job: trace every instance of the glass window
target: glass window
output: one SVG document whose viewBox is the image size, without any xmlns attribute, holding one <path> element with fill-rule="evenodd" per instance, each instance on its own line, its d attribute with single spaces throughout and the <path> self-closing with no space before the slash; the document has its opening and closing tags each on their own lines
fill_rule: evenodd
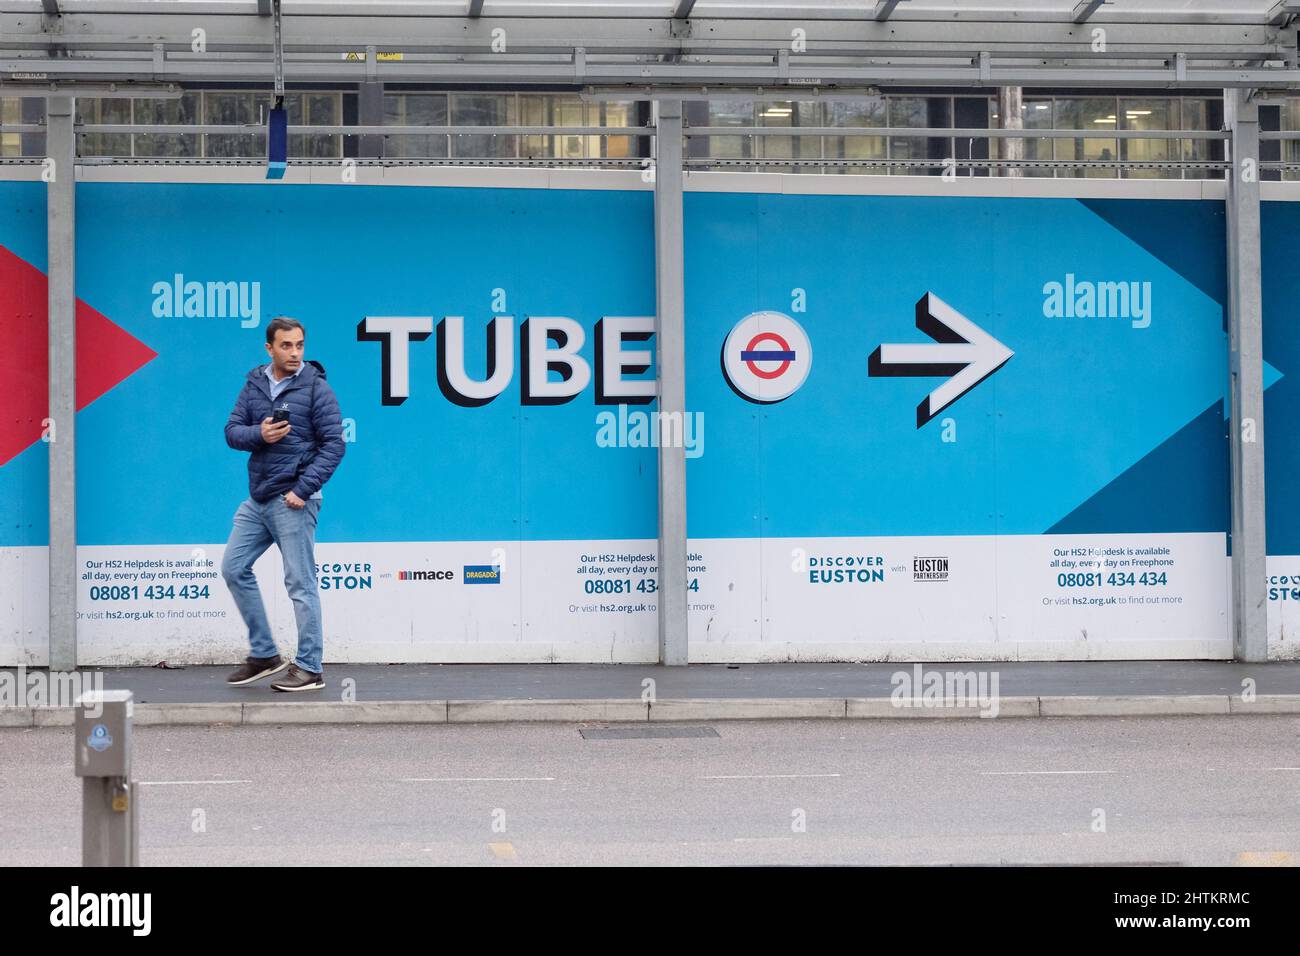
<svg viewBox="0 0 1300 956">
<path fill-rule="evenodd" d="M 926 97 L 888 97 L 888 126 L 900 128 L 914 127 L 923 129 L 929 126 Z M 889 153 L 890 159 L 930 159 L 927 137 L 890 137 Z M 928 170 L 926 166 L 911 167 L 890 166 L 890 172 L 896 174 L 925 174 Z"/>
<path fill-rule="evenodd" d="M 1120 98 L 1118 114 L 1120 129 L 1139 130 L 1161 130 L 1178 129 L 1180 125 L 1179 100 L 1166 98 L 1148 98 L 1136 99 Z M 1179 140 L 1160 140 L 1128 139 L 1119 141 L 1121 158 L 1134 162 L 1172 162 L 1180 157 Z M 1124 178 L 1180 178 L 1179 170 L 1158 169 L 1128 169 L 1123 171 Z"/>
<path fill-rule="evenodd" d="M 629 101 L 611 101 L 602 103 L 602 125 L 614 127 L 631 127 L 637 125 L 637 103 Z M 608 158 L 628 158 L 640 155 L 640 151 L 637 137 L 625 136 L 605 136 L 603 140 L 603 155 Z"/>
<path fill-rule="evenodd" d="M 837 101 L 824 103 L 825 125 L 864 128 L 884 128 L 887 124 L 887 108 L 884 96 L 850 101 Z M 882 136 L 826 136 L 823 145 L 825 158 L 852 160 L 885 160 L 888 155 L 886 138 Z M 881 175 L 886 174 L 889 168 L 883 166 L 828 166 L 827 171 Z"/>
<path fill-rule="evenodd" d="M 497 126 L 517 125 L 516 118 L 517 97 L 513 94 L 451 94 L 451 125 L 474 125 Z M 474 158 L 503 158 L 516 156 L 518 136 L 506 134 L 453 134 L 452 139 L 452 154 L 459 157 Z"/>
<path fill-rule="evenodd" d="M 138 99 L 134 101 L 134 119 L 136 123 L 156 125 L 192 125 L 197 123 L 200 95 L 196 92 L 188 92 L 176 99 Z M 134 155 L 140 157 L 174 157 L 197 156 L 201 154 L 201 137 L 195 134 L 171 134 L 135 133 L 134 137 Z"/>
<path fill-rule="evenodd" d="M 954 112 L 953 125 L 958 128 L 976 130 L 989 128 L 992 101 L 988 97 L 956 96 L 953 101 Z M 988 160 L 990 139 L 978 137 L 955 137 L 954 142 L 954 158 L 961 161 L 974 160 Z M 957 175 L 971 177 L 988 177 L 989 171 L 988 167 L 958 166 Z"/>
<path fill-rule="evenodd" d="M 414 94 L 400 93 L 384 95 L 384 125 L 405 126 L 447 126 L 447 94 Z M 448 156 L 448 136 L 444 134 L 432 134 L 427 136 L 407 135 L 385 137 L 384 155 L 397 158 L 442 158 Z"/>
<path fill-rule="evenodd" d="M 753 101 L 723 100 L 704 103 L 691 103 L 692 110 L 691 125 L 705 125 L 717 127 L 735 126 L 751 127 L 756 125 L 756 106 Z M 703 150 L 703 154 L 710 157 L 730 159 L 747 159 L 754 155 L 753 137 L 749 135 L 715 135 L 695 138 L 694 145 Z M 694 115 L 697 111 L 703 114 L 698 121 Z"/>
<path fill-rule="evenodd" d="M 1052 100 L 1048 98 L 1026 98 L 1022 105 L 1022 125 L 1025 130 L 1042 129 L 1051 129 L 1053 123 Z M 1024 159 L 1028 161 L 1054 161 L 1053 139 L 1040 137 L 1024 139 Z M 1053 167 L 1038 167 L 1028 166 L 1021 169 L 1021 176 L 1053 177 L 1056 171 Z"/>
<path fill-rule="evenodd" d="M 521 94 L 519 98 L 520 124 L 526 126 L 546 126 L 555 125 L 552 115 L 552 96 Z M 520 156 L 527 158 L 543 158 L 554 157 L 554 136 L 534 134 L 520 137 Z"/>
<path fill-rule="evenodd" d="M 764 127 L 795 128 L 801 126 L 818 126 L 821 111 L 818 103 L 781 101 L 760 103 L 757 110 L 757 125 Z M 755 156 L 766 159 L 821 159 L 821 136 L 780 136 L 755 137 Z M 805 164 L 762 167 L 767 171 L 782 172 L 797 172 L 811 168 Z"/>
<path fill-rule="evenodd" d="M 1280 108 L 1280 126 L 1283 131 L 1300 131 L 1300 97 L 1289 97 L 1285 105 Z M 1282 141 L 1281 159 L 1285 163 L 1300 164 L 1300 140 L 1292 139 Z M 1287 180 L 1300 180 L 1300 170 L 1294 169 L 1283 171 L 1283 178 Z"/>
<path fill-rule="evenodd" d="M 0 124 L 16 124 L 21 123 L 21 99 L 14 97 L 0 98 Z M 21 133 L 2 133 L 0 137 L 0 156 L 21 156 Z"/>
<path fill-rule="evenodd" d="M 1210 130 L 1209 122 L 1208 101 L 1197 98 L 1185 98 L 1181 104 L 1181 123 L 1179 128 L 1189 130 Z M 1203 162 L 1211 160 L 1211 140 L 1182 140 L 1180 154 L 1183 161 L 1196 162 Z M 1207 178 L 1208 171 L 1203 169 L 1190 169 L 1184 172 L 1185 178 Z"/>
<path fill-rule="evenodd" d="M 79 123 L 100 124 L 127 124 L 131 122 L 132 100 L 124 98 L 77 98 L 75 121 Z M 84 133 L 78 135 L 78 156 L 131 156 L 131 135 L 127 133 Z"/>
<path fill-rule="evenodd" d="M 235 92 L 209 91 L 203 93 L 204 124 L 219 125 L 249 125 L 264 128 L 270 103 L 269 94 L 257 92 Z M 204 134 L 204 156 L 224 158 L 257 158 L 266 156 L 266 137 L 264 132 L 233 134 Z"/>
<path fill-rule="evenodd" d="M 1118 122 L 1116 97 L 1087 97 L 1083 98 L 1056 98 L 1054 106 L 1055 129 L 1096 130 L 1101 133 L 1117 128 Z M 1054 141 L 1056 159 L 1080 162 L 1114 163 L 1118 156 L 1117 140 L 1110 138 L 1081 138 L 1072 140 L 1058 139 Z M 1114 165 L 1062 170 L 1062 174 L 1078 177 L 1116 178 L 1119 173 Z"/>
<path fill-rule="evenodd" d="M 519 94 L 520 126 L 627 127 L 634 125 L 637 113 L 636 103 L 629 101 L 605 102 L 585 102 L 574 96 Z M 532 134 L 519 136 L 521 156 L 527 158 L 626 158 L 639 156 L 636 137 L 622 136 L 555 134 Z"/>
<path fill-rule="evenodd" d="M 586 103 L 576 97 L 554 97 L 552 105 L 553 125 L 564 127 L 578 127 L 599 125 L 599 103 Z M 554 137 L 557 158 L 574 159 L 581 159 L 599 155 L 601 137 L 570 134 L 564 134 Z"/>
<path fill-rule="evenodd" d="M 342 125 L 342 93 L 287 93 L 285 97 L 288 125 Z M 330 134 L 294 134 L 289 136 L 288 153 L 289 157 L 316 158 L 333 158 L 342 156 L 342 136 Z"/>
</svg>

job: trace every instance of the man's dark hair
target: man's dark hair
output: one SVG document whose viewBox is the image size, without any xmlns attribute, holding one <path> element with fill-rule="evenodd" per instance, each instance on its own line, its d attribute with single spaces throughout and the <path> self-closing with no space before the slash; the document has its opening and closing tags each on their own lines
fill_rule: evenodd
<svg viewBox="0 0 1300 956">
<path fill-rule="evenodd" d="M 305 330 L 301 323 L 294 319 L 281 316 L 273 319 L 267 324 L 266 331 L 266 340 L 268 344 L 273 344 L 277 331 L 288 331 L 295 329 L 302 330 L 305 339 Z"/>
</svg>

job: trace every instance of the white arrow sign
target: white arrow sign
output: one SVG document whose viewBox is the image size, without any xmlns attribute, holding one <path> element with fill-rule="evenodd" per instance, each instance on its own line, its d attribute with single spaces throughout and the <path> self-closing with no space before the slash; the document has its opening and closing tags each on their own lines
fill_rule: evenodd
<svg viewBox="0 0 1300 956">
<path fill-rule="evenodd" d="M 931 392 L 917 408 L 917 428 L 922 426 L 1006 363 L 1015 353 L 932 293 L 927 292 L 916 304 L 916 327 L 935 340 L 933 344 L 881 344 L 869 358 L 869 376 L 949 376 L 946 381 Z"/>
</svg>

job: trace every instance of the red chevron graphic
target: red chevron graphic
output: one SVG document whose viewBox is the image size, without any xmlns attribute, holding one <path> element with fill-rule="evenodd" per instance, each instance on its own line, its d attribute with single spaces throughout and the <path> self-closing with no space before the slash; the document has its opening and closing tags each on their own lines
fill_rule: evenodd
<svg viewBox="0 0 1300 956">
<path fill-rule="evenodd" d="M 0 467 L 42 438 L 42 421 L 48 417 L 48 309 L 47 276 L 39 270 L 0 245 Z M 83 409 L 153 359 L 157 354 L 89 305 L 78 299 L 76 305 L 76 409 Z"/>
</svg>

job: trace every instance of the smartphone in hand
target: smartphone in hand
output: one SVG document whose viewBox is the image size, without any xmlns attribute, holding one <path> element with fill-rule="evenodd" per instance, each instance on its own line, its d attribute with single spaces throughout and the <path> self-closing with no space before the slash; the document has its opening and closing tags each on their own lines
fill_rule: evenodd
<svg viewBox="0 0 1300 956">
<path fill-rule="evenodd" d="M 272 423 L 276 424 L 289 421 L 289 409 L 286 403 L 280 407 L 274 409 L 272 417 Z"/>
</svg>

